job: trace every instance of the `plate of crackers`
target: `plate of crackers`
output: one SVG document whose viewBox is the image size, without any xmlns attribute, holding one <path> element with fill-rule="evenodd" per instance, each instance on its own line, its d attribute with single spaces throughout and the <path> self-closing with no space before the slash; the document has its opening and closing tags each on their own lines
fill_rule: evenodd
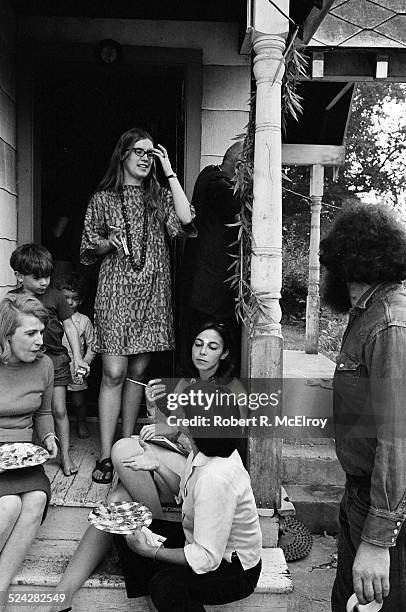
<svg viewBox="0 0 406 612">
<path fill-rule="evenodd" d="M 43 448 L 32 443 L 20 442 L 15 443 L 7 443 L 0 445 L 0 469 L 6 470 L 17 469 L 36 466 L 45 463 L 49 457 L 49 453 Z"/>
<path fill-rule="evenodd" d="M 152 512 L 143 504 L 136 502 L 127 502 L 121 502 L 101 503 L 91 511 L 88 517 L 88 521 L 98 529 L 111 533 L 124 535 L 133 533 L 136 530 L 151 524 L 152 520 Z"/>
</svg>

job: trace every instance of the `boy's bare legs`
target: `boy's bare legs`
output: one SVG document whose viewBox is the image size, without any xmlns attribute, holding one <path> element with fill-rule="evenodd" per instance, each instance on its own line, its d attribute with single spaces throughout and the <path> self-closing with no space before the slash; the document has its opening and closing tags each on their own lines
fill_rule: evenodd
<svg viewBox="0 0 406 612">
<path fill-rule="evenodd" d="M 133 433 L 141 402 L 144 395 L 144 387 L 128 381 L 124 381 L 122 397 L 122 438 L 129 438 Z M 145 353 L 137 355 L 133 355 L 128 358 L 128 362 L 127 377 L 137 381 L 144 382 L 145 372 L 151 360 L 151 353 Z"/>
<path fill-rule="evenodd" d="M 83 439 L 89 437 L 90 435 L 86 422 L 86 418 L 87 410 L 85 400 L 86 395 L 85 390 L 80 390 L 76 391 L 70 391 L 70 398 L 74 411 L 77 421 L 77 433 L 79 438 Z"/>
<path fill-rule="evenodd" d="M 61 464 L 63 472 L 67 476 L 77 473 L 78 468 L 71 459 L 69 453 L 69 421 L 67 416 L 66 403 L 66 386 L 58 386 L 53 388 L 52 403 L 52 411 L 55 423 L 56 432 L 59 439 L 60 445 Z"/>
</svg>

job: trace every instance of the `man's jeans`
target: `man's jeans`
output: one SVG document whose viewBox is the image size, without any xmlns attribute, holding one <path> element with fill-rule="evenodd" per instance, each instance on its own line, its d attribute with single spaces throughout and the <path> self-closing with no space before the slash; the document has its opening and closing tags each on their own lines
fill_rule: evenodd
<svg viewBox="0 0 406 612">
<path fill-rule="evenodd" d="M 347 482 L 344 495 L 341 503 L 339 520 L 340 526 L 340 531 L 338 539 L 338 562 L 336 578 L 333 587 L 331 602 L 332 606 L 332 612 L 345 612 L 347 600 L 354 591 L 352 576 L 352 567 L 358 547 L 361 541 L 362 528 L 369 508 L 369 486 L 365 484 L 355 484 Z M 390 547 L 390 594 L 384 601 L 382 612 L 406 612 L 406 529 L 404 524 L 397 539 L 396 547 Z"/>
</svg>

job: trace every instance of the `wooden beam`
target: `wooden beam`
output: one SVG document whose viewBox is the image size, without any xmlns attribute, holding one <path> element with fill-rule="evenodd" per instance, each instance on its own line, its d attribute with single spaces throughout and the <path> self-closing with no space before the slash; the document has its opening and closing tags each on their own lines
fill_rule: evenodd
<svg viewBox="0 0 406 612">
<path fill-rule="evenodd" d="M 322 145 L 300 144 L 282 144 L 282 165 L 313 165 L 318 164 L 324 166 L 340 166 L 344 165 L 345 150 L 343 145 Z"/>
<path fill-rule="evenodd" d="M 338 102 L 353 85 L 353 83 L 351 82 L 345 85 L 337 94 L 325 108 L 326 111 L 330 111 Z"/>
<path fill-rule="evenodd" d="M 323 48 L 324 62 L 324 66 L 323 81 L 345 82 L 374 81 L 377 77 L 377 55 L 378 49 L 353 49 L 339 48 L 332 51 L 327 48 Z M 387 58 L 387 75 L 383 76 L 385 72 L 379 71 L 379 81 L 394 82 L 406 82 L 406 54 L 405 49 L 394 49 L 389 48 L 382 50 Z M 312 47 L 307 49 L 311 58 L 313 52 L 317 53 L 321 52 L 320 47 Z"/>
<path fill-rule="evenodd" d="M 312 55 L 312 79 L 318 79 L 323 77 L 324 75 L 324 53 L 322 52 L 315 51 Z"/>
<path fill-rule="evenodd" d="M 388 69 L 389 59 L 387 55 L 382 55 L 378 54 L 376 58 L 376 73 L 375 75 L 376 79 L 386 79 L 388 76 Z"/>
<path fill-rule="evenodd" d="M 317 7 L 313 7 L 305 21 L 303 28 L 303 36 L 301 42 L 305 45 L 307 45 L 326 16 L 333 4 L 334 4 L 335 0 L 323 0 L 323 9 L 318 9 Z"/>
<path fill-rule="evenodd" d="M 253 28 L 253 0 L 247 0 L 246 11 L 246 26 L 245 33 L 240 49 L 240 55 L 246 55 L 250 54 L 252 50 Z"/>
</svg>

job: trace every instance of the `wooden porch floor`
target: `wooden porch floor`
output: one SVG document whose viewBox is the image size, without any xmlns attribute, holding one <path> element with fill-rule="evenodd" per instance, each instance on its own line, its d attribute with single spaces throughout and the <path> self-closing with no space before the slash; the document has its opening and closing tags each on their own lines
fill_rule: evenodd
<svg viewBox="0 0 406 612">
<path fill-rule="evenodd" d="M 74 430 L 73 424 L 71 424 L 71 440 L 70 451 L 72 459 L 79 468 L 78 474 L 67 478 L 63 473 L 58 460 L 48 461 L 45 466 L 46 473 L 51 483 L 51 505 L 78 507 L 94 507 L 97 503 L 105 501 L 110 491 L 115 487 L 117 480 L 116 475 L 110 485 L 93 483 L 92 478 L 92 472 L 95 465 L 95 461 L 99 456 L 98 423 L 88 423 L 91 434 L 91 438 L 79 439 Z"/>
</svg>

